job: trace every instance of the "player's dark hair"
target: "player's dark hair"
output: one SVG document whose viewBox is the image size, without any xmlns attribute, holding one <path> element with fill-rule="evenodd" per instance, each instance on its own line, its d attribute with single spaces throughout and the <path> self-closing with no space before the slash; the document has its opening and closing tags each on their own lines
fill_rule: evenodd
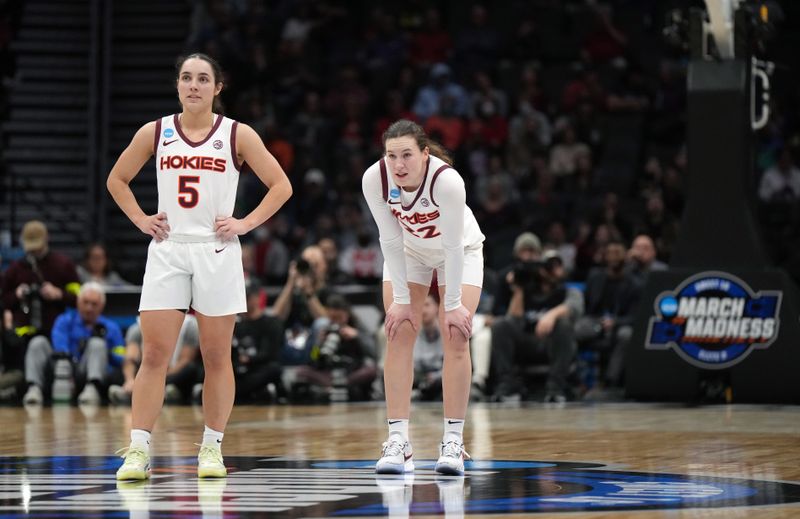
<svg viewBox="0 0 800 519">
<path fill-rule="evenodd" d="M 211 66 L 212 70 L 214 84 L 224 84 L 223 79 L 223 73 L 220 64 L 212 57 L 204 53 L 193 53 L 188 55 L 178 57 L 176 61 L 176 81 L 180 79 L 180 72 L 183 65 L 188 59 L 200 59 L 206 61 Z M 218 94 L 214 99 L 212 109 L 217 113 L 223 113 L 223 107 Z"/>
<path fill-rule="evenodd" d="M 400 119 L 391 124 L 383 134 L 382 141 L 384 148 L 388 139 L 409 136 L 414 138 L 421 151 L 428 147 L 430 153 L 442 160 L 452 167 L 453 159 L 444 147 L 433 139 L 429 138 L 421 126 L 414 122 L 406 119 Z"/>
</svg>

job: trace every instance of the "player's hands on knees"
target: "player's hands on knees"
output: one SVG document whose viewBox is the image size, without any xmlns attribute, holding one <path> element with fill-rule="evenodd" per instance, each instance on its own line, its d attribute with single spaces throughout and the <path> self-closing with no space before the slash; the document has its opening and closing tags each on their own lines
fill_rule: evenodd
<svg viewBox="0 0 800 519">
<path fill-rule="evenodd" d="M 404 321 L 408 321 L 416 333 L 418 330 L 418 325 L 414 322 L 411 306 L 410 304 L 402 304 L 392 303 L 386 312 L 385 325 L 385 330 L 388 340 L 394 340 L 396 334 L 400 326 Z"/>
<path fill-rule="evenodd" d="M 151 236 L 158 242 L 160 242 L 166 239 L 170 230 L 170 227 L 168 223 L 166 212 L 161 212 L 154 215 L 146 215 L 137 222 L 135 222 L 136 225 L 142 232 Z"/>
<path fill-rule="evenodd" d="M 464 340 L 469 340 L 472 334 L 472 314 L 462 305 L 454 309 L 445 312 L 444 319 L 444 327 L 448 339 L 458 338 L 459 333 Z"/>
<path fill-rule="evenodd" d="M 243 220 L 232 217 L 224 217 L 218 216 L 215 220 L 215 232 L 219 240 L 224 242 L 230 240 L 234 237 L 245 233 L 249 230 L 246 224 Z"/>
</svg>

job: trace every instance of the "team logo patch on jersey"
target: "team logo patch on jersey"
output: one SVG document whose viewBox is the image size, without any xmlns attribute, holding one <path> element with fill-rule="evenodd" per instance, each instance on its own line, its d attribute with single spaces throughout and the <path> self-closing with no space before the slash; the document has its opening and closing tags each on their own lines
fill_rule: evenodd
<svg viewBox="0 0 800 519">
<path fill-rule="evenodd" d="M 167 128 L 163 130 L 163 135 L 165 138 L 169 138 L 173 137 L 174 133 L 174 130 L 171 128 Z"/>
<path fill-rule="evenodd" d="M 213 147 L 218 150 L 219 150 L 223 148 L 223 142 L 220 140 L 218 139 L 213 142 Z"/>
<path fill-rule="evenodd" d="M 423 207 L 427 207 L 431 204 L 430 203 L 427 198 L 423 197 L 424 198 L 421 198 L 420 202 Z"/>
<path fill-rule="evenodd" d="M 782 296 L 782 291 L 763 291 L 755 292 L 742 280 L 725 272 L 704 272 L 693 276 L 681 283 L 675 291 L 663 292 L 655 300 L 655 314 L 650 320 L 645 348 L 656 350 L 674 349 L 684 360 L 697 367 L 708 369 L 721 369 L 730 367 L 742 361 L 755 349 L 766 349 L 776 340 L 779 329 L 779 315 Z"/>
<path fill-rule="evenodd" d="M 396 188 L 393 188 L 390 192 L 390 197 L 393 198 L 399 198 L 400 196 L 400 189 Z"/>
<path fill-rule="evenodd" d="M 153 457 L 153 476 L 150 481 L 116 482 L 114 473 L 122 461 L 117 457 L 58 456 L 54 457 L 0 457 L 0 477 L 5 489 L 0 500 L 0 514 L 32 518 L 76 518 L 121 517 L 136 511 L 143 517 L 191 516 L 300 517 L 445 515 L 453 517 L 472 514 L 531 514 L 587 511 L 606 512 L 605 517 L 621 511 L 732 508 L 740 515 L 742 507 L 800 503 L 800 484 L 747 479 L 609 470 L 595 463 L 501 460 L 466 461 L 464 477 L 435 475 L 435 460 L 418 460 L 414 474 L 393 476 L 375 475 L 374 460 L 310 460 L 279 458 L 226 456 L 227 479 L 197 480 L 195 457 Z"/>
</svg>

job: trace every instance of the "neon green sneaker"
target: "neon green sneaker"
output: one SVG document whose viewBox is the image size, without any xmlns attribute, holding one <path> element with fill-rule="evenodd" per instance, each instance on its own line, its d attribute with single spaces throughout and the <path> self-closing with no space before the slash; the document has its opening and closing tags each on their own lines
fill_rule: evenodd
<svg viewBox="0 0 800 519">
<path fill-rule="evenodd" d="M 125 460 L 121 467 L 117 470 L 116 477 L 117 480 L 144 480 L 149 478 L 151 474 L 150 458 L 147 452 L 143 449 L 135 447 L 130 447 L 123 450 L 124 452 L 122 456 Z"/>
<path fill-rule="evenodd" d="M 201 445 L 198 455 L 198 468 L 197 473 L 199 478 L 222 478 L 227 476 L 227 471 L 223 461 L 220 446 Z"/>
</svg>

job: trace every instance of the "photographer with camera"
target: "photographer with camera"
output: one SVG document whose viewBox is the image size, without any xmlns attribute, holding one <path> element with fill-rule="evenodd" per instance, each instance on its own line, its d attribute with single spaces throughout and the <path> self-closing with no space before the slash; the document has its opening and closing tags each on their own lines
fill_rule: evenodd
<svg viewBox="0 0 800 519">
<path fill-rule="evenodd" d="M 33 220 L 24 224 L 20 239 L 25 256 L 13 262 L 4 275 L 2 286 L 2 300 L 4 308 L 12 311 L 14 325 L 18 335 L 29 337 L 42 334 L 46 338 L 50 333 L 57 316 L 69 306 L 74 306 L 80 285 L 79 278 L 74 264 L 67 256 L 49 249 L 47 228 L 41 221 Z"/>
<path fill-rule="evenodd" d="M 77 300 L 77 311 L 71 309 L 58 316 L 52 329 L 52 346 L 46 337 L 40 335 L 33 338 L 29 343 L 25 358 L 25 376 L 29 386 L 23 401 L 26 405 L 41 404 L 44 399 L 43 390 L 53 377 L 54 360 L 63 358 L 71 362 L 77 388 L 84 386 L 78 397 L 78 404 L 100 404 L 102 391 L 111 377 L 121 379 L 121 368 L 125 352 L 124 341 L 119 325 L 102 315 L 106 300 L 103 286 L 96 282 L 88 282 L 81 287 Z"/>
<path fill-rule="evenodd" d="M 286 334 L 286 347 L 283 353 L 287 364 L 301 364 L 306 362 L 310 346 L 315 345 L 321 329 L 326 323 L 325 318 L 327 314 L 325 303 L 328 293 L 326 274 L 327 266 L 321 249 L 315 245 L 304 248 L 298 260 L 291 262 L 286 283 L 273 304 L 272 313 L 283 321 Z"/>
<path fill-rule="evenodd" d="M 526 232 L 517 237 L 513 248 L 516 261 L 505 273 L 505 282 L 498 290 L 493 311 L 496 316 L 505 315 L 494 319 L 491 327 L 492 365 L 493 378 L 497 382 L 494 399 L 500 401 L 518 399 L 524 390 L 517 368 L 544 361 L 549 364 L 545 401 L 558 403 L 566 401 L 569 390 L 567 378 L 571 364 L 575 357 L 576 347 L 573 335 L 573 320 L 583 312 L 583 301 L 580 292 L 569 290 L 563 283 L 564 274 L 563 261 L 554 253 L 543 257 L 540 239 L 532 233 Z"/>
<path fill-rule="evenodd" d="M 282 368 L 280 357 L 284 339 L 283 323 L 277 317 L 265 314 L 260 306 L 261 286 L 251 278 L 246 285 L 247 312 L 239 315 L 235 326 L 232 351 L 237 403 L 264 401 L 267 385 L 273 383 L 279 396 L 283 393 L 281 380 Z"/>
<path fill-rule="evenodd" d="M 352 312 L 350 305 L 343 296 L 335 294 L 329 297 L 327 306 L 329 325 L 321 331 L 319 341 L 312 347 L 310 364 L 298 368 L 296 381 L 321 387 L 328 392 L 332 400 L 365 400 L 369 394 L 370 387 L 377 374 L 376 364 L 373 357 L 374 346 L 368 342 L 371 334 L 362 329 Z"/>
</svg>

